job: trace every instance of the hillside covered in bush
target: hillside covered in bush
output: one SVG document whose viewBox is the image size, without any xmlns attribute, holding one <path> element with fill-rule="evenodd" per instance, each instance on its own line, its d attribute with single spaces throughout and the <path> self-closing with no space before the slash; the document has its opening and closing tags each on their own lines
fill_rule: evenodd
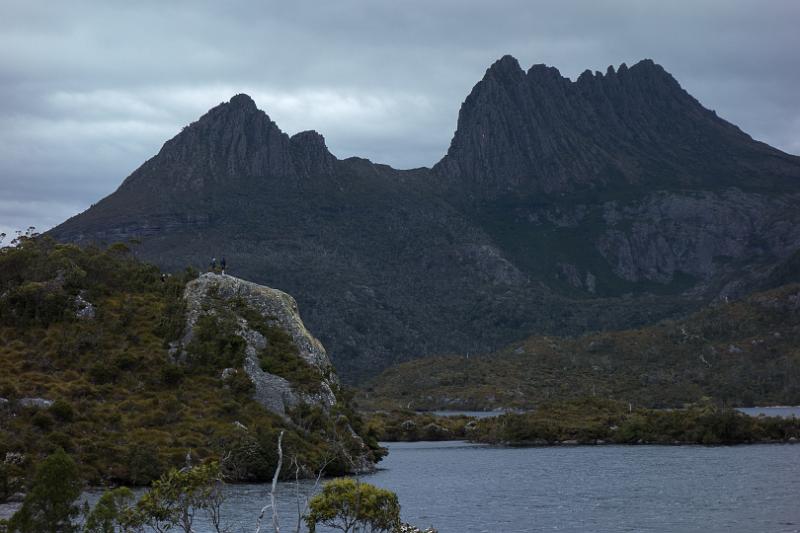
<svg viewBox="0 0 800 533">
<path fill-rule="evenodd" d="M 479 420 L 468 430 L 467 437 L 474 442 L 520 446 L 529 445 L 576 444 L 692 444 L 712 445 L 775 442 L 798 442 L 800 438 L 800 421 L 796 418 L 766 417 L 752 417 L 731 408 L 724 408 L 706 398 L 683 409 L 632 409 L 629 403 L 594 398 L 583 398 L 562 402 L 547 403 L 533 411 L 522 413 L 509 413 Z"/>
<path fill-rule="evenodd" d="M 140 262 L 126 245 L 116 244 L 107 249 L 81 248 L 42 238 L 22 238 L 16 247 L 0 248 L 0 459 L 0 498 L 22 489 L 25 480 L 40 459 L 61 447 L 76 458 L 84 480 L 91 483 L 147 484 L 171 467 L 207 459 L 220 459 L 229 479 L 259 480 L 271 477 L 277 458 L 276 443 L 279 432 L 285 430 L 284 455 L 297 459 L 302 474 L 312 473 L 326 463 L 329 474 L 344 473 L 379 460 L 382 451 L 374 440 L 360 435 L 362 422 L 349 407 L 331 369 L 326 369 L 325 389 L 330 405 L 291 403 L 283 413 L 270 411 L 254 395 L 255 383 L 238 369 L 252 355 L 265 375 L 310 395 L 321 386 L 322 377 L 302 362 L 303 347 L 296 346 L 290 329 L 239 299 L 236 310 L 210 292 L 204 293 L 203 306 L 187 338 L 187 284 L 198 277 L 196 271 L 164 277 L 156 267 Z M 243 338 L 244 330 L 257 341 Z"/>
<path fill-rule="evenodd" d="M 731 405 L 800 405 L 800 285 L 790 284 L 733 302 L 720 302 L 680 320 L 668 320 L 645 328 L 595 333 L 575 338 L 535 336 L 494 353 L 481 356 L 448 356 L 419 359 L 390 368 L 363 389 L 360 402 L 369 407 L 399 407 L 417 409 L 462 409 L 529 408 L 542 403 L 590 396 L 613 399 L 648 407 L 678 407 L 710 396 Z"/>
</svg>

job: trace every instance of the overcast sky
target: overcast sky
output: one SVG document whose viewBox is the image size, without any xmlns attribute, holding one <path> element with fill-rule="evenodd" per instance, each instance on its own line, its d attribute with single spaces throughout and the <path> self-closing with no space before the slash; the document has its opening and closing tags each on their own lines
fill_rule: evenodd
<svg viewBox="0 0 800 533">
<path fill-rule="evenodd" d="M 42 231 L 83 210 L 107 194 L 166 141 L 209 108 L 244 91 L 288 134 L 314 128 L 325 136 L 330 149 L 339 158 L 358 155 L 401 168 L 432 165 L 444 154 L 451 139 L 460 103 L 494 60 L 507 53 L 517 57 L 524 69 L 535 63 L 551 64 L 573 79 L 585 69 L 599 70 L 648 57 L 663 65 L 698 100 L 758 139 L 797 155 L 800 149 L 800 0 L 594 0 L 539 2 L 528 0 L 468 0 L 164 1 L 70 1 L 0 0 L 0 232 L 34 225 Z"/>
</svg>

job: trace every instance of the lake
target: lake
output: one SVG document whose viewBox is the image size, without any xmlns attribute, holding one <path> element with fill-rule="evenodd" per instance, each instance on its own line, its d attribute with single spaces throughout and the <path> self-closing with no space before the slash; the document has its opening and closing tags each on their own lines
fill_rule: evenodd
<svg viewBox="0 0 800 533">
<path fill-rule="evenodd" d="M 697 532 L 734 531 L 800 531 L 800 445 L 758 445 L 727 447 L 675 446 L 594 446 L 519 448 L 484 447 L 451 442 L 447 443 L 392 443 L 383 470 L 365 480 L 396 491 L 403 506 L 403 518 L 420 526 L 435 525 L 441 533 L 560 531 L 624 532 L 629 531 Z"/>
<path fill-rule="evenodd" d="M 377 473 L 363 477 L 363 481 L 396 491 L 401 502 L 403 519 L 419 526 L 436 526 L 440 533 L 611 532 L 800 532 L 800 445 L 750 445 L 727 447 L 678 446 L 573 446 L 528 448 L 502 448 L 455 442 L 387 443 L 390 453 Z M 249 531 L 266 497 L 266 485 L 242 485 L 230 487 L 227 515 L 237 524 L 233 531 Z M 282 484 L 280 497 L 283 531 L 289 531 L 295 515 L 293 485 Z"/>
</svg>

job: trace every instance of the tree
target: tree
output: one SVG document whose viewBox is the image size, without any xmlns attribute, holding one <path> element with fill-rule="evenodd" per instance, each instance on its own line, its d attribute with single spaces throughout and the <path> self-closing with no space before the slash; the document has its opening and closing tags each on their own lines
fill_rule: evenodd
<svg viewBox="0 0 800 533">
<path fill-rule="evenodd" d="M 86 522 L 84 526 L 84 533 L 114 533 L 119 529 L 124 530 L 122 526 L 130 512 L 135 499 L 134 493 L 126 487 L 121 487 L 107 491 L 103 494 L 91 512 L 88 513 Z"/>
<path fill-rule="evenodd" d="M 77 501 L 81 494 L 83 485 L 76 463 L 63 449 L 59 449 L 40 464 L 36 471 L 32 485 L 20 509 L 9 521 L 9 531 L 23 533 L 68 533 L 78 530 L 73 521 L 80 512 Z"/>
<path fill-rule="evenodd" d="M 397 497 L 393 492 L 348 478 L 334 479 L 325 484 L 321 493 L 312 498 L 309 506 L 310 510 L 305 520 L 310 533 L 315 533 L 317 523 L 348 533 L 357 529 L 374 533 L 396 531 L 400 526 L 400 507 Z"/>
<path fill-rule="evenodd" d="M 179 470 L 173 469 L 154 481 L 150 490 L 144 494 L 124 521 L 124 525 L 134 529 L 147 526 L 158 532 L 165 532 L 175 527 L 187 533 L 193 532 L 193 524 L 198 511 L 204 511 L 216 532 L 222 532 L 220 511 L 224 498 L 223 490 L 224 484 L 218 462 L 213 462 L 193 467 L 189 467 Z"/>
</svg>

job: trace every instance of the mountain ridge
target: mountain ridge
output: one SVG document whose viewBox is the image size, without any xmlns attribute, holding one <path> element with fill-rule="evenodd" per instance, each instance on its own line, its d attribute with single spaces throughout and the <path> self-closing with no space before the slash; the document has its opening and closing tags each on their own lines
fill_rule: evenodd
<svg viewBox="0 0 800 533">
<path fill-rule="evenodd" d="M 725 141 L 770 158 L 800 160 L 756 141 L 736 127 L 705 108 L 682 88 L 672 76 L 652 60 L 645 59 L 629 68 L 623 63 L 617 72 L 610 66 L 606 74 L 586 70 L 574 81 L 562 76 L 556 68 L 535 64 L 526 73 L 512 56 L 505 56 L 488 68 L 483 78 L 472 90 L 460 109 L 457 129 L 447 153 L 433 168 L 434 173 L 449 178 L 460 186 L 467 180 L 477 196 L 555 194 L 585 189 L 600 189 L 612 184 L 656 186 L 691 186 L 697 184 L 686 176 L 698 177 L 698 171 L 708 173 L 723 185 L 748 185 L 741 172 L 747 168 L 742 160 L 731 166 L 703 161 L 700 169 L 693 168 L 710 150 L 722 144 L 715 136 L 725 136 Z M 680 166 L 661 155 L 662 151 L 675 149 L 674 144 L 684 151 Z M 734 172 L 736 179 L 720 179 L 727 172 Z M 665 171 L 676 174 L 665 180 Z M 781 179 L 781 168 L 776 168 L 777 178 Z"/>
<path fill-rule="evenodd" d="M 433 168 L 398 170 L 360 158 L 337 159 L 327 148 L 323 136 L 313 130 L 288 136 L 244 94 L 213 108 L 172 139 L 107 198 L 50 231 L 58 239 L 80 243 L 141 239 L 140 256 L 175 271 L 191 264 L 203 269 L 212 256 L 227 256 L 232 272 L 293 294 L 346 382 L 360 380 L 391 364 L 424 354 L 487 352 L 534 333 L 573 335 L 595 330 L 628 328 L 687 313 L 717 298 L 737 298 L 762 285 L 800 246 L 800 159 L 755 141 L 699 104 L 662 68 L 650 60 L 569 80 L 552 67 L 536 65 L 525 71 L 508 55 L 492 65 L 464 101 L 450 150 Z"/>
</svg>

